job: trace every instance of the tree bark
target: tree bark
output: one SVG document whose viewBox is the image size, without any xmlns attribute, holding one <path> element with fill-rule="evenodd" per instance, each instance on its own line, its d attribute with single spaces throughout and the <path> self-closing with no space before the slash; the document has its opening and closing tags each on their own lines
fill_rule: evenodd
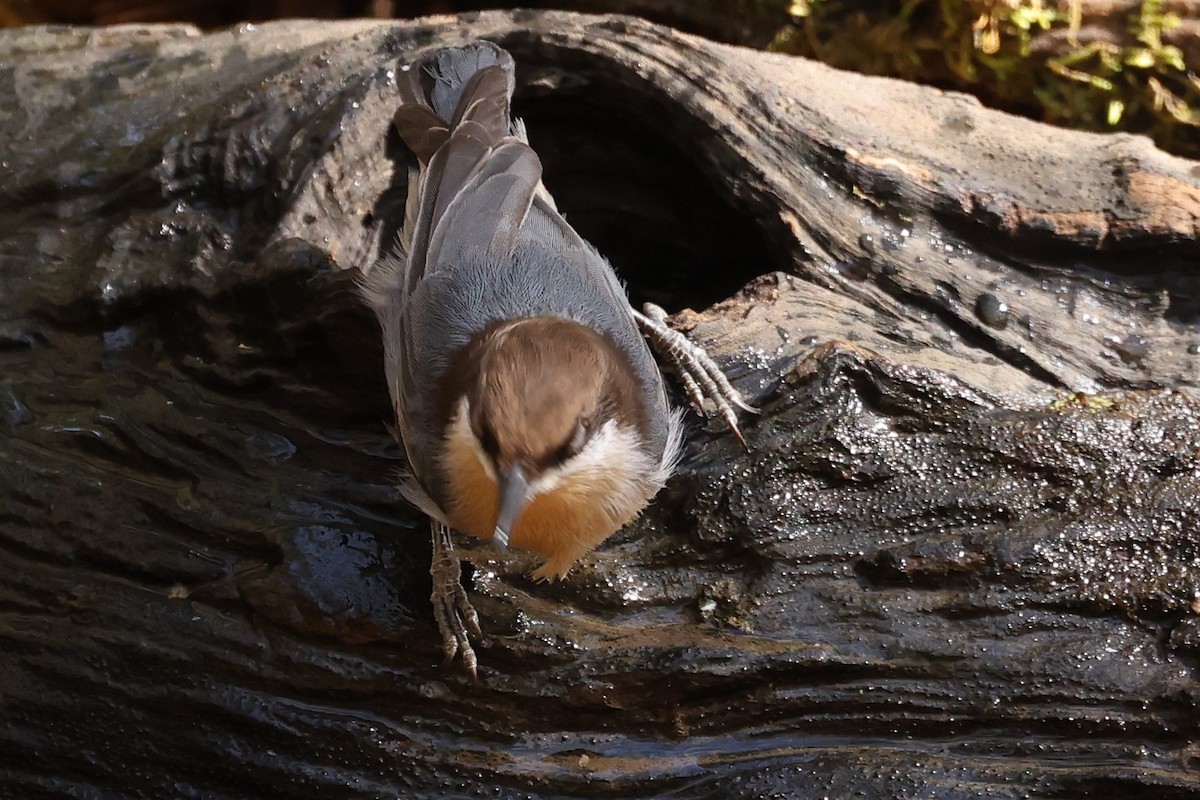
<svg viewBox="0 0 1200 800">
<path fill-rule="evenodd" d="M 0 783 L 11 796 L 200 797 L 736 797 L 786 796 L 1191 797 L 1200 787 L 1200 404 L 1200 166 L 1132 137 L 1067 132 L 985 109 L 968 97 L 717 44 L 636 20 L 552 12 L 494 12 L 405 23 L 288 21 L 204 36 L 186 26 L 0 32 L 0 361 Z M 351 283 L 398 227 L 408 158 L 389 131 L 397 66 L 431 47 L 481 36 L 511 49 L 519 64 L 518 102 L 561 208 L 616 264 L 637 298 L 666 301 L 763 411 L 746 425 L 749 450 L 694 421 L 685 466 L 648 513 L 555 585 L 528 581 L 531 560 L 463 542 L 467 583 L 485 628 L 480 685 L 436 663 L 425 524 L 393 492 L 401 451 L 390 438 L 377 332 Z"/>
</svg>

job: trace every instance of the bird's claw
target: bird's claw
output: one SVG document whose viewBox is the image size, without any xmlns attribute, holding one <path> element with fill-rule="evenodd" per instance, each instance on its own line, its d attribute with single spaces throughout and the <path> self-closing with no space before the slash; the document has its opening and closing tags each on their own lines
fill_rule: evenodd
<svg viewBox="0 0 1200 800">
<path fill-rule="evenodd" d="M 470 636 L 480 639 L 482 635 L 477 614 L 467 596 L 466 591 L 461 584 L 461 570 L 459 560 L 454 550 L 449 527 L 437 521 L 433 523 L 433 555 L 431 566 L 433 585 L 431 598 L 435 619 L 441 636 L 444 656 L 444 666 L 450 664 L 456 656 L 461 655 L 464 667 L 473 680 L 477 680 L 477 658 L 470 642 Z"/>
<path fill-rule="evenodd" d="M 738 426 L 735 407 L 747 413 L 758 414 L 759 410 L 747 403 L 739 391 L 732 386 L 721 369 L 703 348 L 689 340 L 685 335 L 670 327 L 665 310 L 652 303 L 645 303 L 642 312 L 633 311 L 634 317 L 642 333 L 660 355 L 668 361 L 680 378 L 692 404 L 700 414 L 709 415 L 704 407 L 705 396 L 712 400 L 722 418 L 743 447 L 748 446 Z"/>
</svg>

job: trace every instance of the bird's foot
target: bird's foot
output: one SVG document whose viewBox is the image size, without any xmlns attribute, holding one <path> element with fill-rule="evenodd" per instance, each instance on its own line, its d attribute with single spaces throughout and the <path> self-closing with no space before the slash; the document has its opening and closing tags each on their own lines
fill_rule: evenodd
<svg viewBox="0 0 1200 800">
<path fill-rule="evenodd" d="M 633 311 L 634 317 L 642 333 L 661 357 L 668 361 L 680 378 L 692 404 L 699 412 L 708 416 L 703 399 L 710 398 L 721 416 L 743 447 L 747 444 L 738 427 L 735 407 L 749 413 L 758 414 L 758 410 L 747 403 L 739 391 L 732 386 L 720 368 L 704 349 L 691 341 L 683 334 L 670 327 L 665 310 L 652 303 L 645 303 L 642 312 Z"/>
<path fill-rule="evenodd" d="M 477 658 L 470 642 L 469 635 L 479 639 L 482 635 L 477 615 L 461 583 L 461 570 L 459 560 L 454 550 L 449 527 L 435 520 L 432 524 L 433 554 L 431 565 L 433 585 L 431 598 L 435 617 L 442 638 L 445 666 L 453 661 L 457 655 L 461 655 L 464 667 L 473 680 L 477 680 Z"/>
</svg>

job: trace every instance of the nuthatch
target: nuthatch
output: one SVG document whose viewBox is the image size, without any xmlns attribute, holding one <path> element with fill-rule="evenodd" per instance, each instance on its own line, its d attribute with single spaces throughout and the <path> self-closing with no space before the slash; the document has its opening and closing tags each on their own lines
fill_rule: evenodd
<svg viewBox="0 0 1200 800">
<path fill-rule="evenodd" d="M 566 223 L 541 182 L 541 165 L 520 124 L 509 116 L 515 73 L 511 57 L 493 44 L 478 42 L 465 47 L 439 50 L 400 70 L 395 127 L 420 164 L 411 174 L 404 226 L 392 251 L 365 274 L 361 290 L 382 326 L 387 381 L 412 475 L 402 492 L 434 521 L 433 603 L 448 662 L 460 651 L 472 675 L 476 664 L 467 633 L 479 636 L 478 621 L 462 586 L 449 529 L 533 551 L 545 558 L 534 578 L 561 578 L 576 560 L 638 515 L 672 474 L 681 446 L 681 416 L 669 407 L 661 374 L 642 335 L 654 342 L 679 370 L 694 403 L 709 395 L 737 433 L 732 404 L 750 410 L 705 353 L 667 325 L 657 306 L 636 313 L 607 261 Z"/>
</svg>

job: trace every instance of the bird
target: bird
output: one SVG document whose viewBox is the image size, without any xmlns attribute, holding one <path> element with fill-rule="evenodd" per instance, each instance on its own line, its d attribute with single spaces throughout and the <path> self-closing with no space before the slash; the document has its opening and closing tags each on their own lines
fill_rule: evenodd
<svg viewBox="0 0 1200 800">
<path fill-rule="evenodd" d="M 682 412 L 672 407 L 650 343 L 674 366 L 695 406 L 710 398 L 744 446 L 732 406 L 754 412 L 706 353 L 668 325 L 666 313 L 656 305 L 635 311 L 609 262 L 568 224 L 542 182 L 542 167 L 521 123 L 510 112 L 516 72 L 511 54 L 491 42 L 477 41 L 461 46 L 437 48 L 398 68 L 394 127 L 418 163 L 410 172 L 403 224 L 394 244 L 359 278 L 360 293 L 380 324 L 387 384 L 410 473 L 399 491 L 432 520 L 432 602 L 447 664 L 460 654 L 467 671 L 476 678 L 478 661 L 470 641 L 482 637 L 478 619 L 462 584 L 452 531 L 533 552 L 543 559 L 533 579 L 562 579 L 575 562 L 641 513 L 675 470 L 682 446 Z"/>
</svg>

